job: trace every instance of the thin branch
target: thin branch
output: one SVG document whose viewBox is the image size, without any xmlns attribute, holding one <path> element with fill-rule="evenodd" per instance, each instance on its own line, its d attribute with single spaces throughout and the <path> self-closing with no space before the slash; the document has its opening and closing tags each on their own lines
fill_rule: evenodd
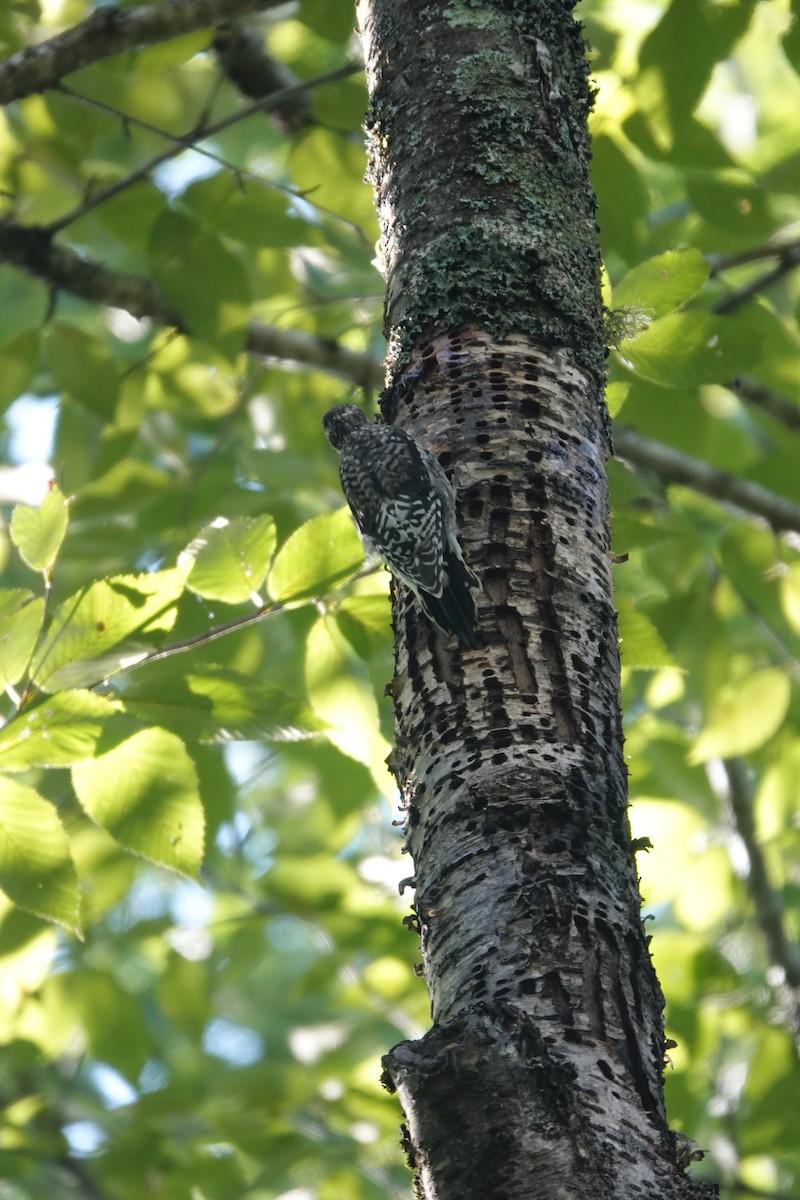
<svg viewBox="0 0 800 1200">
<path fill-rule="evenodd" d="M 293 96 L 304 94 L 314 87 L 338 80 L 363 69 L 359 63 L 349 63 L 305 82 L 274 92 L 215 122 L 202 124 L 184 135 L 174 135 L 137 118 L 121 113 L 100 101 L 95 101 L 62 87 L 63 94 L 114 114 L 122 121 L 139 125 L 170 142 L 170 147 L 110 186 L 87 196 L 79 205 L 47 227 L 51 234 L 57 233 L 125 190 L 149 176 L 156 167 L 188 150 L 193 150 L 221 164 L 241 178 L 246 176 L 295 198 L 302 198 L 328 216 L 334 216 L 353 229 L 363 238 L 363 233 L 354 224 L 323 208 L 295 189 L 242 171 L 234 167 L 214 152 L 200 147 L 196 143 L 214 136 L 257 113 L 262 113 L 281 108 Z"/>
<path fill-rule="evenodd" d="M 779 256 L 779 260 L 773 268 L 717 301 L 713 308 L 714 312 L 721 315 L 728 314 L 741 307 L 755 296 L 764 291 L 800 265 L 800 241 L 786 250 Z"/>
<path fill-rule="evenodd" d="M 763 518 L 777 531 L 790 530 L 800 532 L 800 505 L 793 502 L 759 485 L 717 468 L 702 460 L 683 453 L 673 448 L 646 438 L 628 427 L 614 426 L 614 440 L 617 457 L 635 466 L 650 470 L 664 482 L 670 484 L 681 484 L 722 503 L 729 504 Z"/>
<path fill-rule="evenodd" d="M 186 332 L 184 323 L 151 279 L 114 272 L 67 249 L 53 245 L 46 230 L 0 221 L 0 257 L 53 286 L 94 302 L 122 308 L 139 318 L 147 316 Z M 614 436 L 618 456 L 635 466 L 650 470 L 667 483 L 681 483 L 720 502 L 727 503 L 766 519 L 774 529 L 800 531 L 800 506 L 766 489 L 643 436 L 624 426 L 616 426 Z M 365 389 L 380 389 L 384 380 L 381 364 L 370 355 L 347 350 L 333 341 L 300 331 L 279 329 L 254 322 L 248 332 L 246 347 L 252 353 L 329 371 Z"/>
<path fill-rule="evenodd" d="M 90 690 L 104 686 L 111 680 L 142 666 L 180 654 L 219 639 L 234 631 L 244 628 L 286 610 L 280 601 L 270 605 L 265 605 L 253 612 L 220 625 L 212 627 L 204 632 L 146 653 L 107 673 L 102 680 L 90 685 Z"/>
<path fill-rule="evenodd" d="M 787 983 L 793 988 L 800 989 L 800 949 L 788 939 L 784 925 L 784 908 L 778 893 L 770 883 L 763 853 L 757 837 L 753 809 L 752 789 L 746 766 L 740 758 L 722 760 L 727 783 L 727 797 L 736 830 L 746 851 L 749 862 L 747 888 L 755 909 L 756 920 L 766 943 L 770 960 L 782 969 Z"/>
<path fill-rule="evenodd" d="M 749 403 L 759 408 L 772 418 L 791 430 L 800 432 L 800 405 L 778 394 L 754 380 L 742 376 L 728 385 L 733 392 Z"/>
<path fill-rule="evenodd" d="M 369 354 L 349 350 L 339 345 L 335 340 L 322 338 L 316 335 L 294 330 L 286 330 L 254 323 L 249 330 L 247 345 L 251 352 L 284 361 L 292 361 L 307 367 L 315 367 L 339 376 L 368 391 L 382 389 L 384 382 L 384 368 L 382 363 Z"/>
<path fill-rule="evenodd" d="M 278 0 L 169 0 L 169 2 L 126 9 L 110 6 L 96 9 L 86 20 L 54 37 L 17 53 L 0 65 L 0 105 L 55 87 L 63 77 L 81 68 L 125 51 L 168 40 L 199 30 L 213 27 L 247 13 L 274 7 Z"/>
<path fill-rule="evenodd" d="M 706 256 L 711 266 L 711 276 L 716 277 L 728 270 L 754 262 L 775 258 L 780 258 L 795 251 L 800 245 L 800 239 L 792 238 L 784 241 L 774 240 L 755 247 L 726 254 L 710 254 Z"/>
</svg>

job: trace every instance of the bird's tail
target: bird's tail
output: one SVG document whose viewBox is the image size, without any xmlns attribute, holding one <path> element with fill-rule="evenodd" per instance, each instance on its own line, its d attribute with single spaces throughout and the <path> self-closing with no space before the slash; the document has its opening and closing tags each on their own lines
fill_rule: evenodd
<svg viewBox="0 0 800 1200">
<path fill-rule="evenodd" d="M 477 644 L 475 625 L 477 613 L 476 592 L 482 590 L 479 578 L 467 565 L 461 556 L 448 549 L 445 565 L 445 583 L 440 597 L 420 590 L 418 594 L 423 610 L 431 621 L 445 632 L 455 634 L 466 647 L 475 648 Z"/>
</svg>

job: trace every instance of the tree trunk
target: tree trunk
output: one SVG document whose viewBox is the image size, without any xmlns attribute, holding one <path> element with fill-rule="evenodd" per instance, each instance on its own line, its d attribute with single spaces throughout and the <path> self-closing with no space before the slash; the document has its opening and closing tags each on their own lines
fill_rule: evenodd
<svg viewBox="0 0 800 1200">
<path fill-rule="evenodd" d="M 370 96 L 371 164 L 382 226 L 390 371 L 383 412 L 437 453 L 457 485 L 465 555 L 483 580 L 477 650 L 462 650 L 433 630 L 404 588 L 395 592 L 397 770 L 416 875 L 416 911 L 434 1025 L 424 1038 L 398 1045 L 385 1057 L 386 1082 L 398 1091 L 407 1117 L 405 1140 L 418 1194 L 428 1200 L 529 1200 L 533 1197 L 699 1197 L 707 1191 L 686 1176 L 664 1114 L 662 999 L 643 926 L 627 816 L 605 467 L 610 444 L 602 398 L 604 359 L 598 249 L 586 122 L 591 103 L 580 31 L 565 0 L 494 0 L 482 4 L 439 0 L 372 0 L 361 9 Z"/>
</svg>

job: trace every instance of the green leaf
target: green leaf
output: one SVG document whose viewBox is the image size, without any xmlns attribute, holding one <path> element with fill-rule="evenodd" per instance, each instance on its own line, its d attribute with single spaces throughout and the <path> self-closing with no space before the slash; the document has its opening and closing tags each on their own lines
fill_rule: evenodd
<svg viewBox="0 0 800 1200">
<path fill-rule="evenodd" d="M 613 418 L 617 416 L 621 410 L 624 404 L 630 390 L 630 384 L 617 381 L 607 385 L 605 395 L 609 415 Z"/>
<path fill-rule="evenodd" d="M 709 266 L 703 254 L 697 249 L 669 251 L 646 260 L 631 269 L 613 289 L 614 307 L 636 307 L 655 318 L 666 316 L 685 303 L 699 291 L 709 277 Z"/>
<path fill-rule="evenodd" d="M 236 604 L 251 601 L 260 607 L 264 602 L 258 592 L 264 582 L 275 550 L 276 536 L 273 519 L 268 515 L 253 518 L 240 517 L 230 521 L 221 517 L 205 527 L 180 556 L 179 565 L 184 568 L 191 563 L 186 585 L 192 591 L 206 598 Z"/>
<path fill-rule="evenodd" d="M 51 298 L 48 290 L 40 280 L 22 274 L 19 268 L 3 264 L 0 268 L 0 340 L 7 342 L 17 334 L 27 331 L 34 331 L 38 345 L 39 335 L 39 327 L 46 321 L 50 308 Z"/>
<path fill-rule="evenodd" d="M 0 689 L 16 684 L 29 667 L 43 621 L 45 608 L 44 599 L 36 596 L 27 589 L 7 589 L 0 592 Z"/>
<path fill-rule="evenodd" d="M 32 788 L 11 779 L 0 777 L 0 888 L 18 906 L 34 914 L 62 925 L 75 934 L 80 935 L 79 894 L 76 872 L 70 854 L 69 842 L 55 809 Z"/>
<path fill-rule="evenodd" d="M 182 195 L 182 205 L 191 210 L 198 219 L 213 222 L 214 229 L 220 233 L 259 247 L 292 245 L 301 237 L 308 238 L 311 230 L 298 214 L 289 212 L 289 198 L 248 181 L 238 180 L 230 173 L 220 172 L 210 178 L 191 184 Z"/>
<path fill-rule="evenodd" d="M 0 412 L 5 411 L 11 403 L 26 391 L 36 372 L 38 359 L 39 333 L 31 331 L 24 331 L 0 344 Z"/>
<path fill-rule="evenodd" d="M 787 674 L 779 668 L 770 668 L 753 673 L 742 680 L 725 684 L 715 696 L 708 721 L 699 735 L 690 755 L 690 763 L 700 763 L 714 757 L 727 757 L 744 754 L 761 746 L 779 729 L 787 713 L 791 695 L 791 686 Z"/>
<path fill-rule="evenodd" d="M 184 320 L 189 332 L 207 341 L 230 359 L 235 358 L 244 348 L 250 316 L 251 291 L 246 271 L 240 260 L 211 228 L 184 214 L 169 209 L 155 221 L 151 237 L 149 252 L 152 272 L 167 298 Z"/>
<path fill-rule="evenodd" d="M 642 670 L 654 670 L 676 664 L 651 620 L 637 609 L 630 601 L 617 597 L 621 656 L 622 666 Z"/>
<path fill-rule="evenodd" d="M 64 538 L 68 523 L 68 502 L 54 483 L 38 507 L 33 507 L 23 504 L 17 505 L 13 512 L 10 527 L 10 534 L 23 559 L 31 569 L 41 571 L 50 569 L 54 563 Z"/>
<path fill-rule="evenodd" d="M 770 210 L 769 194 L 747 173 L 740 170 L 687 173 L 686 178 L 689 198 L 702 217 L 713 227 L 722 231 L 737 244 L 754 244 L 774 231 L 774 218 Z"/>
<path fill-rule="evenodd" d="M 271 596 L 285 605 L 300 603 L 307 600 L 324 596 L 355 574 L 363 563 L 364 554 L 348 508 L 344 507 L 333 512 L 313 518 L 297 529 L 279 550 L 270 573 L 268 589 Z"/>
<path fill-rule="evenodd" d="M 76 794 L 87 814 L 129 851 L 183 874 L 196 875 L 202 859 L 204 830 L 204 820 L 195 766 L 181 740 L 164 729 L 147 729 L 137 733 L 109 751 L 72 767 L 72 779 Z"/>
<path fill-rule="evenodd" d="M 721 318 L 705 312 L 674 313 L 656 321 L 635 338 L 623 340 L 618 353 L 624 363 L 644 378 L 665 387 L 689 388 L 708 383 L 727 381 L 756 365 L 763 357 L 762 338 L 747 320 L 731 317 Z"/>
<path fill-rule="evenodd" d="M 379 594 L 359 594 L 346 597 L 336 609 L 335 618 L 339 628 L 360 657 L 365 660 L 370 660 L 375 654 L 386 650 L 391 643 L 391 611 L 388 593 L 384 590 Z"/>
<path fill-rule="evenodd" d="M 327 730 L 328 739 L 347 755 L 370 766 L 375 755 L 375 741 L 379 727 L 378 712 L 373 690 L 363 664 L 332 619 L 321 617 L 313 626 L 308 636 L 306 647 L 305 677 L 310 702 L 316 714 L 331 727 Z"/>
<path fill-rule="evenodd" d="M 170 629 L 175 622 L 177 601 L 184 589 L 185 575 L 181 570 L 174 569 L 150 574 L 117 576 L 95 582 L 57 607 L 51 623 L 35 657 L 32 672 L 34 681 L 45 690 L 53 691 L 62 687 L 91 682 L 110 674 L 127 658 L 142 654 L 141 644 L 101 660 L 113 647 L 118 647 L 135 633 L 143 635 Z"/>
<path fill-rule="evenodd" d="M 26 770 L 32 766 L 47 767 L 66 766 L 93 755 L 98 740 L 107 721 L 121 711 L 121 705 L 89 691 L 75 690 L 60 692 L 48 698 L 34 709 L 20 713 L 0 729 L 0 770 Z"/>
<path fill-rule="evenodd" d="M 184 677 L 173 670 L 171 674 L 150 672 L 156 678 L 145 678 L 126 688 L 124 698 L 126 710 L 143 721 L 167 728 L 182 737 L 206 741 L 250 740 L 293 741 L 312 736 L 325 726 L 306 705 L 274 685 L 217 666 L 207 666 Z"/>
<path fill-rule="evenodd" d="M 120 374 L 111 352 L 105 343 L 74 326 L 63 322 L 53 322 L 48 328 L 46 339 L 48 363 L 61 389 L 106 420 L 113 417 L 119 391 Z"/>
</svg>

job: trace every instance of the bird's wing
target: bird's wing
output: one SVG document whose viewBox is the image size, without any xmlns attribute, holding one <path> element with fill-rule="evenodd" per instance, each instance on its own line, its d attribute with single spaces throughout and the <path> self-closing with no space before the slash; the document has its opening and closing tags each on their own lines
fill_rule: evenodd
<svg viewBox="0 0 800 1200">
<path fill-rule="evenodd" d="M 444 584 L 443 552 L 445 537 L 441 499 L 432 479 L 428 457 L 407 434 L 392 427 L 367 426 L 349 439 L 341 455 L 340 472 L 343 489 L 360 531 L 394 574 L 415 590 L 421 589 L 440 596 Z"/>
</svg>

